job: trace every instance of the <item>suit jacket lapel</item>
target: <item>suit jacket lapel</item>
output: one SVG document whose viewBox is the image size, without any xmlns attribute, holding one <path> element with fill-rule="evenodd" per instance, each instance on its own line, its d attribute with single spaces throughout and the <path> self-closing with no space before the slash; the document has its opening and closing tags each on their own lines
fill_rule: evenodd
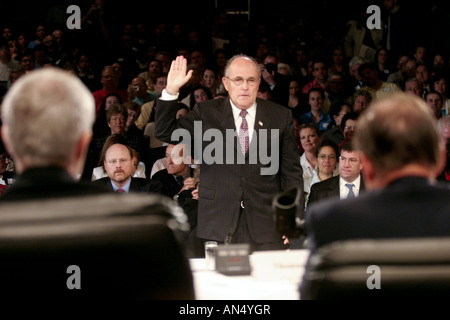
<svg viewBox="0 0 450 320">
<path fill-rule="evenodd" d="M 327 194 L 328 197 L 335 196 L 340 196 L 340 189 L 339 182 L 339 180 L 340 182 L 339 175 L 329 179 L 330 181 L 330 183 L 328 185 L 328 190 L 326 190 Z"/>
<path fill-rule="evenodd" d="M 232 109 L 229 98 L 225 98 L 223 103 L 219 106 L 218 111 L 218 120 L 222 127 L 225 134 L 225 130 L 228 129 L 236 130 Z"/>
<path fill-rule="evenodd" d="M 140 190 L 140 186 L 139 184 L 135 179 L 131 178 L 130 189 L 129 187 L 129 192 L 139 192 Z"/>
<path fill-rule="evenodd" d="M 262 141 L 260 132 L 261 128 L 266 130 L 266 138 L 265 142 L 267 147 L 266 148 L 269 155 L 273 151 L 269 150 L 271 143 L 271 131 L 267 129 L 271 127 L 271 116 L 273 116 L 270 111 L 267 107 L 268 107 L 264 100 L 257 99 L 257 107 L 255 119 L 253 136 L 251 142 L 250 147 L 250 151 L 256 152 L 260 149 L 260 145 Z M 246 154 L 248 158 L 250 152 Z M 256 157 L 259 155 L 255 155 Z"/>
</svg>

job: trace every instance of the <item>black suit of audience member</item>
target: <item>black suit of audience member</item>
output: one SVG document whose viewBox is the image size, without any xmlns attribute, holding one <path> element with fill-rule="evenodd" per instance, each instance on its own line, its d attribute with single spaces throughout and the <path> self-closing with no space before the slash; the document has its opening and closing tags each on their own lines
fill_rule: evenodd
<svg viewBox="0 0 450 320">
<path fill-rule="evenodd" d="M 177 194 L 178 194 L 181 189 L 183 186 L 183 182 L 178 180 L 177 179 L 174 175 L 168 173 L 167 169 L 164 169 L 157 172 L 152 176 L 152 180 L 160 182 L 162 186 L 162 192 L 169 197 L 172 198 Z M 192 169 L 190 169 L 191 172 L 190 176 L 192 176 Z"/>
<path fill-rule="evenodd" d="M 129 192 L 152 193 L 164 194 L 163 192 L 163 188 L 162 184 L 158 181 L 144 179 L 146 178 L 131 177 L 131 181 L 130 185 Z M 90 182 L 94 185 L 105 189 L 109 191 L 114 191 L 111 183 L 111 179 L 109 177 L 106 177 Z"/>
<path fill-rule="evenodd" d="M 334 197 L 340 198 L 340 176 L 338 175 L 323 181 L 316 183 L 311 186 L 311 190 L 310 194 L 308 198 L 308 205 L 321 200 Z M 363 178 L 361 175 L 360 186 L 360 192 L 365 190 L 365 187 Z"/>
</svg>

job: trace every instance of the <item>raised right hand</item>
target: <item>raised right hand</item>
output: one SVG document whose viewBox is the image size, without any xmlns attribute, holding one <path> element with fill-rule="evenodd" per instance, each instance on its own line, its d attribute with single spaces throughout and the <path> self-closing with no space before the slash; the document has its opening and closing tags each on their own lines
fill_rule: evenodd
<svg viewBox="0 0 450 320">
<path fill-rule="evenodd" d="M 180 88 L 184 86 L 190 79 L 194 70 L 190 70 L 186 74 L 187 66 L 187 59 L 182 56 L 177 56 L 177 58 L 172 61 L 170 69 L 168 75 L 167 79 L 166 92 L 170 94 L 175 94 L 179 93 Z"/>
</svg>

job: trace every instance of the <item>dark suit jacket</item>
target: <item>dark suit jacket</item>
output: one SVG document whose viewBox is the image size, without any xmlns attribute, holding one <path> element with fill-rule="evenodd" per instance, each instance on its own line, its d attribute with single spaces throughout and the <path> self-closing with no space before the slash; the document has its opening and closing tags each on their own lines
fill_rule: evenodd
<svg viewBox="0 0 450 320">
<path fill-rule="evenodd" d="M 103 189 L 89 183 L 77 182 L 70 176 L 68 172 L 61 168 L 53 167 L 46 167 L 42 168 L 34 168 L 27 170 L 20 175 L 17 176 L 13 185 L 9 186 L 0 198 L 1 201 L 22 200 L 57 198 L 99 194 L 106 193 Z"/>
<path fill-rule="evenodd" d="M 439 184 L 433 185 L 425 179 L 417 177 L 406 177 L 395 181 L 384 189 L 364 193 L 358 197 L 352 199 L 338 200 L 325 200 L 309 206 L 306 212 L 306 225 L 312 250 L 334 241 L 367 238 L 393 238 L 438 236 L 450 236 L 450 190 L 446 184 Z"/>
<path fill-rule="evenodd" d="M 271 142 L 278 144 L 279 156 L 279 167 L 276 173 L 271 175 L 261 175 L 261 168 L 269 168 L 272 164 L 264 164 L 258 156 L 255 164 L 249 164 L 249 158 L 256 154 L 251 151 L 246 155 L 245 164 L 237 164 L 236 155 L 240 152 L 240 145 L 236 135 L 233 148 L 229 148 L 233 153 L 234 162 L 230 164 L 224 158 L 222 163 L 201 163 L 197 233 L 199 238 L 223 241 L 228 234 L 236 228 L 238 215 L 241 209 L 241 200 L 245 205 L 245 213 L 250 235 L 255 242 L 262 243 L 279 241 L 280 237 L 274 225 L 272 202 L 274 196 L 284 189 L 296 187 L 303 191 L 302 170 L 300 164 L 299 156 L 293 133 L 293 122 L 290 110 L 272 102 L 258 99 L 254 128 L 257 133 L 257 137 L 253 137 L 250 150 L 256 145 L 259 149 L 262 141 L 267 145 L 268 155 L 272 155 Z M 201 121 L 202 135 L 209 129 L 219 130 L 225 139 L 227 130 L 236 131 L 232 110 L 229 98 L 209 100 L 196 105 L 188 115 L 176 120 L 177 101 L 158 101 L 159 106 L 156 112 L 155 136 L 162 141 L 174 143 L 179 141 L 171 141 L 171 133 L 178 128 L 187 129 L 193 140 L 194 136 L 194 121 Z M 264 137 L 262 129 L 278 129 L 279 135 L 277 140 L 271 139 L 271 130 Z M 202 145 L 192 145 L 202 154 L 206 147 L 210 145 L 212 141 L 202 141 Z M 217 151 L 227 155 L 227 143 L 223 143 L 223 149 Z"/>
<path fill-rule="evenodd" d="M 171 198 L 173 198 L 181 189 L 182 188 L 177 182 L 173 175 L 169 174 L 166 169 L 164 169 L 157 172 L 152 176 L 152 180 L 160 182 L 162 186 L 162 190 L 164 194 Z"/>
<path fill-rule="evenodd" d="M 316 183 L 311 186 L 311 190 L 308 199 L 308 205 L 309 205 L 320 200 L 332 197 L 340 197 L 340 188 L 339 184 L 340 176 L 338 175 L 326 180 Z M 360 181 L 360 192 L 365 190 L 365 187 L 362 175 Z"/>
<path fill-rule="evenodd" d="M 138 192 L 147 193 L 149 192 L 163 194 L 163 191 L 161 183 L 159 181 L 149 180 L 142 178 L 138 178 L 132 177 L 131 180 L 129 192 Z M 108 176 L 91 182 L 94 185 L 102 188 L 110 192 L 114 190 L 111 184 L 111 180 Z"/>
</svg>

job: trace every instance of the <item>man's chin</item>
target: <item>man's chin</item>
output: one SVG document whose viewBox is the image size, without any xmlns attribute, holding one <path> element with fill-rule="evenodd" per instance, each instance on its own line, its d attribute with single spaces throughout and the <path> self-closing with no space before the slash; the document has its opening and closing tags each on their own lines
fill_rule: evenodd
<svg viewBox="0 0 450 320">
<path fill-rule="evenodd" d="M 114 175 L 114 181 L 119 182 L 123 182 L 127 181 L 128 177 L 126 177 L 122 174 L 116 174 L 118 175 Z"/>
</svg>

